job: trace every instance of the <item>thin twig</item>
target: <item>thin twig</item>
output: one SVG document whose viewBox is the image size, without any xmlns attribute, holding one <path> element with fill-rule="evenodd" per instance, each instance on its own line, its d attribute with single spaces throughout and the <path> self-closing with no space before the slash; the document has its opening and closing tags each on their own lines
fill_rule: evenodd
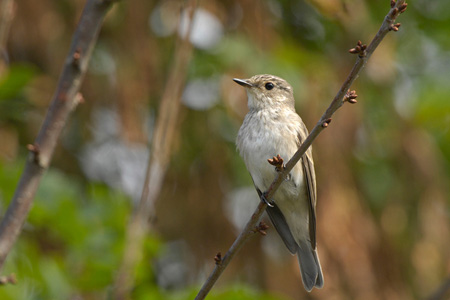
<svg viewBox="0 0 450 300">
<path fill-rule="evenodd" d="M 135 277 L 134 270 L 141 260 L 143 247 L 143 241 L 149 230 L 149 219 L 152 219 L 154 212 L 154 205 L 156 200 L 159 195 L 172 151 L 173 139 L 177 129 L 177 123 L 179 114 L 181 97 L 186 79 L 188 66 L 191 58 L 192 50 L 192 45 L 189 40 L 194 12 L 197 5 L 197 0 L 191 0 L 187 6 L 181 13 L 187 12 L 189 16 L 189 24 L 186 36 L 177 40 L 177 45 L 174 55 L 174 59 L 161 101 L 153 137 L 144 185 L 142 195 L 139 203 L 129 221 L 126 232 L 126 241 L 121 266 L 115 281 L 114 288 L 114 299 L 119 300 L 128 299 L 131 288 L 132 289 Z"/>
<path fill-rule="evenodd" d="M 27 146 L 30 152 L 23 172 L 12 200 L 5 215 L 2 220 L 0 227 L 0 270 L 7 256 L 16 240 L 27 217 L 30 207 L 43 174 L 49 166 L 57 142 L 63 128 L 70 114 L 82 98 L 78 91 L 87 68 L 88 63 L 102 24 L 103 19 L 113 1 L 88 0 L 82 13 L 76 30 L 74 34 L 70 50 L 58 82 L 57 88 L 42 126 L 34 144 Z"/>
<path fill-rule="evenodd" d="M 314 140 L 330 123 L 332 115 L 346 102 L 355 103 L 354 99 L 355 95 L 353 91 L 348 91 L 354 81 L 358 76 L 365 64 L 382 40 L 389 31 L 394 31 L 393 26 L 398 29 L 399 24 L 393 24 L 399 14 L 404 12 L 406 8 L 405 0 L 400 0 L 396 2 L 391 0 L 391 9 L 385 18 L 379 30 L 368 47 L 359 42 L 355 48 L 350 50 L 351 53 L 359 54 L 357 60 L 350 73 L 331 103 L 316 125 L 297 151 L 280 172 L 278 172 L 276 177 L 268 189 L 265 193 L 267 199 L 271 199 L 281 184 L 289 173 L 311 145 Z M 195 300 L 200 300 L 205 298 L 229 263 L 246 241 L 253 233 L 252 229 L 256 226 L 267 206 L 265 202 L 261 201 L 242 231 L 221 261 L 221 263 L 217 264 L 197 295 Z"/>
</svg>

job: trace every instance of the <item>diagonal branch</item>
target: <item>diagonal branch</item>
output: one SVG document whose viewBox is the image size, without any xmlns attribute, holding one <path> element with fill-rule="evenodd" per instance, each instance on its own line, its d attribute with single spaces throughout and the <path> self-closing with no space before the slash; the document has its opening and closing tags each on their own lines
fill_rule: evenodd
<svg viewBox="0 0 450 300">
<path fill-rule="evenodd" d="M 306 139 L 303 142 L 297 151 L 278 174 L 268 189 L 265 193 L 267 199 L 271 199 L 281 184 L 289 173 L 301 158 L 317 136 L 330 124 L 332 115 L 346 102 L 355 103 L 355 95 L 353 91 L 350 92 L 349 89 L 377 47 L 389 31 L 398 31 L 400 24 L 393 23 L 397 17 L 406 10 L 407 5 L 404 0 L 391 0 L 391 8 L 374 38 L 368 46 L 358 42 L 357 46 L 348 52 L 358 54 L 357 60 L 345 81 L 327 109 Z M 221 261 L 215 267 L 194 300 L 200 300 L 205 298 L 231 260 L 242 247 L 249 237 L 253 235 L 255 226 L 260 219 L 267 206 L 265 202 L 261 201 L 242 231 Z"/>
<path fill-rule="evenodd" d="M 57 87 L 43 124 L 33 145 L 28 145 L 29 155 L 23 172 L 11 202 L 0 225 L 0 270 L 7 256 L 15 242 L 28 215 L 29 210 L 42 176 L 50 164 L 51 159 L 58 140 L 71 112 L 82 99 L 79 89 L 88 65 L 89 60 L 96 41 L 105 15 L 112 4 L 113 0 L 88 0 L 85 6 L 73 38 L 70 50 L 58 82 Z"/>
</svg>

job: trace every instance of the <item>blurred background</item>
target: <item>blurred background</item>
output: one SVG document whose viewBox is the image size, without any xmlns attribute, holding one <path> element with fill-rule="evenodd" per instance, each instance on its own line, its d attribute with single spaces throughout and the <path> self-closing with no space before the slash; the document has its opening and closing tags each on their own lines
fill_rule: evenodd
<svg viewBox="0 0 450 300">
<path fill-rule="evenodd" d="M 151 143 L 162 97 L 173 65 L 177 40 L 186 34 L 190 15 L 193 19 L 189 40 L 192 47 L 169 154 L 170 159 L 154 209 L 154 218 L 142 249 L 143 257 L 136 269 L 131 299 L 192 299 L 213 267 L 216 252 L 225 253 L 258 203 L 258 198 L 243 162 L 236 151 L 234 140 L 247 110 L 246 95 L 231 79 L 266 73 L 281 76 L 293 85 L 297 110 L 310 130 L 315 125 L 353 66 L 355 58 L 347 52 L 360 40 L 367 44 L 375 34 L 390 7 L 388 0 L 233 1 L 201 0 L 195 13 L 181 13 L 184 1 L 120 1 L 108 12 L 81 89 L 85 100 L 71 116 L 55 153 L 51 167 L 44 177 L 25 226 L 3 270 L 4 275 L 15 273 L 19 284 L 0 287 L 0 299 L 106 299 L 112 295 L 114 281 L 121 263 L 128 220 L 141 195 Z M 313 144 L 318 186 L 317 224 L 317 242 L 325 279 L 325 287 L 307 294 L 302 286 L 296 258 L 290 255 L 273 228 L 268 229 L 268 236 L 255 236 L 229 265 L 208 299 L 428 299 L 450 278 L 450 38 L 450 1 L 410 1 L 407 12 L 397 20 L 403 24 L 399 32 L 389 34 L 376 51 L 353 87 L 359 96 L 356 105 L 346 104 L 336 113 L 330 126 Z M 84 2 L 79 0 L 2 1 L 0 88 L 0 214 L 4 213 L 12 197 L 27 155 L 26 145 L 34 141 L 56 87 Z"/>
</svg>

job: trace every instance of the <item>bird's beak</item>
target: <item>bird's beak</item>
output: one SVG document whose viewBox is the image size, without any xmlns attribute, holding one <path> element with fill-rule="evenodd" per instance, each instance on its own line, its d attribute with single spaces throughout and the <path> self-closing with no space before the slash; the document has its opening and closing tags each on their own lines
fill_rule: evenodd
<svg viewBox="0 0 450 300">
<path fill-rule="evenodd" d="M 249 80 L 241 79 L 234 78 L 233 81 L 234 81 L 240 85 L 246 87 L 254 87 L 252 86 L 254 85 L 249 82 L 247 81 Z"/>
</svg>

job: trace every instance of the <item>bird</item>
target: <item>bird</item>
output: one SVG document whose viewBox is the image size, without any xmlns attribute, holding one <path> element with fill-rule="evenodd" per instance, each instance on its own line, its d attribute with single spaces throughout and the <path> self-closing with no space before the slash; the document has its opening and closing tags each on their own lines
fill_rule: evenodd
<svg viewBox="0 0 450 300">
<path fill-rule="evenodd" d="M 324 283 L 323 275 L 316 246 L 316 203 L 317 197 L 315 172 L 311 146 L 306 152 L 277 190 L 271 199 L 265 199 L 265 193 L 275 178 L 283 159 L 290 159 L 308 135 L 308 131 L 300 116 L 296 112 L 292 86 L 285 79 L 272 75 L 265 74 L 254 76 L 248 79 L 232 79 L 246 89 L 248 101 L 248 111 L 236 137 L 236 146 L 252 178 L 255 187 L 262 201 L 268 204 L 266 211 L 272 223 L 289 251 L 298 258 L 302 280 L 305 290 L 309 292 L 314 288 L 322 288 Z M 267 163 L 268 158 L 273 165 Z"/>
</svg>

